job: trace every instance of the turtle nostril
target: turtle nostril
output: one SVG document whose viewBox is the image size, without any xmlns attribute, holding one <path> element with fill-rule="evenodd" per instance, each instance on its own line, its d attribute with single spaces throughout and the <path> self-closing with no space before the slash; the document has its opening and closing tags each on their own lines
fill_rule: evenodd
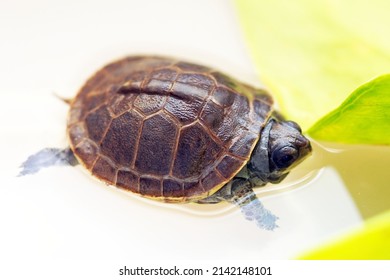
<svg viewBox="0 0 390 280">
<path fill-rule="evenodd" d="M 312 150 L 311 145 L 309 140 L 303 136 L 300 137 L 295 139 L 295 145 L 301 150 L 306 150 L 310 151 Z"/>
<path fill-rule="evenodd" d="M 307 144 L 307 140 L 303 137 L 298 137 L 295 139 L 295 143 L 294 143 L 298 148 L 302 148 L 306 147 L 308 143 Z"/>
</svg>

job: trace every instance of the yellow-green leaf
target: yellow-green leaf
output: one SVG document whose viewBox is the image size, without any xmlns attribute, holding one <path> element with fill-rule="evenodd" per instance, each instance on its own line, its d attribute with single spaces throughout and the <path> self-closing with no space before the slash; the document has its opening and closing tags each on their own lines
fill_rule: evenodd
<svg viewBox="0 0 390 280">
<path fill-rule="evenodd" d="M 317 120 L 336 107 L 346 98 L 348 94 L 362 84 L 384 73 L 388 73 L 390 68 L 390 38 L 389 34 L 390 20 L 390 1 L 386 0 L 357 1 L 353 0 L 322 0 L 318 1 L 306 0 L 289 1 L 285 0 L 260 1 L 256 0 L 236 0 L 236 5 L 240 21 L 253 58 L 259 72 L 261 80 L 267 85 L 276 96 L 282 112 L 290 118 L 298 122 L 306 130 Z"/>
<path fill-rule="evenodd" d="M 354 91 L 338 108 L 331 112 L 316 123 L 308 132 L 311 137 L 320 140 L 345 143 L 372 144 L 390 144 L 390 74 L 377 78 L 363 85 Z"/>
<path fill-rule="evenodd" d="M 351 233 L 333 242 L 307 253 L 300 257 L 300 259 L 307 259 L 316 260 L 320 259 L 325 260 L 334 259 L 375 260 L 381 259 L 386 260 L 390 260 L 390 210 L 365 222 L 364 226 L 351 232 Z"/>
</svg>

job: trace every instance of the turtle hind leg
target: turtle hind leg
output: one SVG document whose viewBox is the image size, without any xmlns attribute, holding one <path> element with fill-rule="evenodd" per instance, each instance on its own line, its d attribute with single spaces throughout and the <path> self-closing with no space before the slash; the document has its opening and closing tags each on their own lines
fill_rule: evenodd
<svg viewBox="0 0 390 280">
<path fill-rule="evenodd" d="M 29 156 L 26 161 L 22 163 L 20 167 L 22 169 L 18 175 L 18 177 L 33 174 L 44 168 L 52 166 L 68 166 L 66 165 L 74 166 L 78 164 L 78 162 L 73 153 L 69 147 L 64 149 L 54 148 L 45 148 L 34 154 Z"/>
</svg>

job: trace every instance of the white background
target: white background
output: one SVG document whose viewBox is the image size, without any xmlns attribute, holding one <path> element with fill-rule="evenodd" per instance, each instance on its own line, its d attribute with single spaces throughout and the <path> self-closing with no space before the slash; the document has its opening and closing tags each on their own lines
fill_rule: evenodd
<svg viewBox="0 0 390 280">
<path fill-rule="evenodd" d="M 94 180 L 79 167 L 52 167 L 32 176 L 16 177 L 19 165 L 30 155 L 45 147 L 67 147 L 65 132 L 67 105 L 54 96 L 72 97 L 91 74 L 106 63 L 126 55 L 145 53 L 172 55 L 218 68 L 240 79 L 256 85 L 260 83 L 245 46 L 232 3 L 220 0 L 208 1 L 121 1 L 117 0 L 105 1 L 0 1 L 0 122 L 1 132 L 0 183 L 0 263 L 6 260 L 14 265 L 21 260 L 41 261 L 46 260 L 98 260 L 195 259 L 202 260 L 225 259 L 281 259 L 292 258 L 359 223 L 361 218 L 337 174 L 333 169 L 325 168 L 302 186 L 277 194 L 263 196 L 262 200 L 266 207 L 279 217 L 279 229 L 273 232 L 263 231 L 244 219 L 238 210 L 220 206 L 200 206 L 194 205 L 174 206 L 148 202 L 106 186 Z M 313 159 L 309 159 L 285 184 L 293 185 L 310 170 Z"/>
</svg>

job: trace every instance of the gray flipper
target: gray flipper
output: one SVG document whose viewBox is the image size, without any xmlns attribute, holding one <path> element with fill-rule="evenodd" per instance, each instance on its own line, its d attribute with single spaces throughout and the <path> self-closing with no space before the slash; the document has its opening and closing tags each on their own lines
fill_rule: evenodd
<svg viewBox="0 0 390 280">
<path fill-rule="evenodd" d="M 69 147 L 64 149 L 54 148 L 47 148 L 43 149 L 36 153 L 28 157 L 26 161 L 21 164 L 20 168 L 22 168 L 18 176 L 30 175 L 36 173 L 43 168 L 54 166 L 65 166 L 67 165 L 74 166 L 78 164 L 78 162 L 70 148 Z"/>
<path fill-rule="evenodd" d="M 206 198 L 199 201 L 199 203 L 217 203 L 223 201 L 227 201 L 239 207 L 242 213 L 246 219 L 250 221 L 254 221 L 257 225 L 259 227 L 266 230 L 273 230 L 279 226 L 276 223 L 278 217 L 273 214 L 267 209 L 264 206 L 261 202 L 257 197 L 253 190 L 249 180 L 236 178 L 231 182 L 229 183 L 222 188 L 211 196 Z"/>
</svg>

